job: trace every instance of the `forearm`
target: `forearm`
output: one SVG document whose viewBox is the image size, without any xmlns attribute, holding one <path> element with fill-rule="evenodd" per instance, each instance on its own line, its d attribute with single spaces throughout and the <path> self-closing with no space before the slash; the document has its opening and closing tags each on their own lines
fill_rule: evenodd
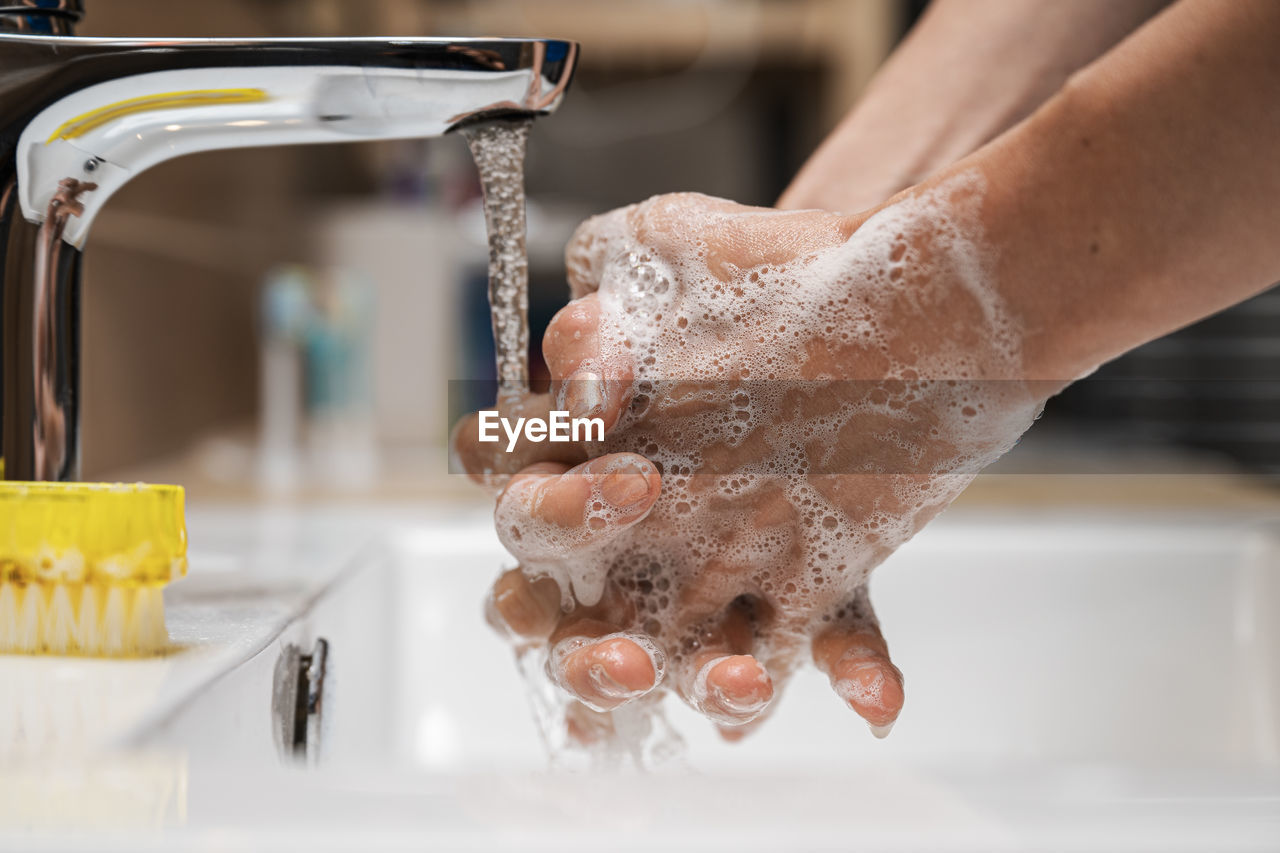
<svg viewBox="0 0 1280 853">
<path fill-rule="evenodd" d="M 810 159 L 777 204 L 780 208 L 852 211 L 867 209 L 978 148 L 1035 110 L 1075 71 L 1106 51 L 1163 6 L 1168 0 L 1072 0 L 1063 3 L 1038 0 L 937 0 L 876 77 L 859 104 Z"/>
<path fill-rule="evenodd" d="M 1280 160 L 1273 151 L 1280 129 L 1280 6 L 1269 0 L 1181 0 L 1079 75 L 1028 121 L 955 166 L 954 171 L 979 170 L 988 186 L 982 214 L 997 284 L 1025 328 L 1024 367 L 1030 377 L 1069 380 L 1131 348 L 1230 305 L 1266 288 L 1280 277 Z"/>
</svg>

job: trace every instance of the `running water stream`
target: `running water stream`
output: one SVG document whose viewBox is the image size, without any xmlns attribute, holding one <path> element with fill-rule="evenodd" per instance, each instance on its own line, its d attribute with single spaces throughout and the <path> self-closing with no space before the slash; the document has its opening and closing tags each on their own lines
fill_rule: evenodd
<svg viewBox="0 0 1280 853">
<path fill-rule="evenodd" d="M 479 172 L 483 192 L 489 251 L 488 278 L 496 358 L 499 401 L 527 393 L 529 389 L 528 353 L 529 335 L 527 319 L 528 301 L 528 271 L 523 170 L 531 116 L 490 121 L 463 128 L 461 132 L 466 139 Z"/>
<path fill-rule="evenodd" d="M 529 393 L 528 271 L 524 181 L 524 162 L 531 117 L 493 120 L 462 129 L 481 178 L 489 251 L 489 294 L 495 346 L 499 402 Z M 517 648 L 517 660 L 532 710 L 554 766 L 576 766 L 584 761 L 588 766 L 607 767 L 631 762 L 636 767 L 658 766 L 678 761 L 682 751 L 681 741 L 654 703 L 638 703 L 606 715 L 577 705 L 552 683 L 546 671 L 547 648 L 536 644 Z"/>
</svg>

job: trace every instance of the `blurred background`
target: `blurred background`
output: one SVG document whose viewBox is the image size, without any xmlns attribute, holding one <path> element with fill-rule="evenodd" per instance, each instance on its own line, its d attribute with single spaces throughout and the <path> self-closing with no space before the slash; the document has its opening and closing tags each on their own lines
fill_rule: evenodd
<svg viewBox="0 0 1280 853">
<path fill-rule="evenodd" d="M 87 261 L 84 318 L 84 472 L 87 479 L 137 478 L 261 486 L 284 492 L 312 487 L 413 489 L 445 477 L 444 446 L 452 414 L 487 402 L 453 380 L 487 380 L 494 372 L 484 284 L 486 255 L 475 172 L 461 138 L 424 141 L 225 151 L 170 161 L 130 181 L 99 217 Z M 533 128 L 528 160 L 532 340 L 566 298 L 560 250 L 573 228 L 584 217 L 664 191 L 694 190 L 751 204 L 771 205 L 811 150 L 842 116 L 925 4 L 898 0 L 222 0 L 215 4 L 136 0 L 90 0 L 79 34 L 89 36 L 238 36 L 487 35 L 564 37 L 584 43 L 579 73 L 561 111 Z M 1280 293 L 1267 295 L 1144 348 L 1050 402 L 1050 417 L 1001 465 L 1009 472 L 1103 473 L 1213 471 L 1280 473 Z"/>
</svg>

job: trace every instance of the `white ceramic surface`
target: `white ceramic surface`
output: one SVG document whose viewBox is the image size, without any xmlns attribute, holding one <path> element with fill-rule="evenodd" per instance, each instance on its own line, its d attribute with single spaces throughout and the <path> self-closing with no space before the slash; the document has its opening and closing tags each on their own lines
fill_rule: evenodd
<svg viewBox="0 0 1280 853">
<path fill-rule="evenodd" d="M 86 675 L 88 662 L 18 662 L 63 670 L 65 702 L 83 702 L 109 684 L 138 683 L 133 704 L 90 739 L 62 742 L 56 761 L 30 759 L 0 780 L 0 848 L 89 846 L 135 849 L 402 849 L 997 850 L 1280 850 L 1280 543 L 1260 518 L 946 515 L 876 572 L 872 592 L 896 661 L 907 675 L 907 708 L 889 739 L 877 742 L 812 671 L 793 683 L 767 726 L 740 745 L 725 745 L 692 713 L 669 700 L 671 716 L 688 740 L 688 769 L 649 774 L 550 774 L 508 649 L 483 623 L 480 601 L 505 559 L 484 515 L 405 507 L 395 511 L 191 512 L 193 575 L 170 596 L 171 626 L 189 650 L 165 660 L 159 675 L 141 661 Z M 331 642 L 319 766 L 308 770 L 283 764 L 276 745 L 270 705 L 275 663 L 287 645 L 308 649 L 319 635 Z"/>
</svg>

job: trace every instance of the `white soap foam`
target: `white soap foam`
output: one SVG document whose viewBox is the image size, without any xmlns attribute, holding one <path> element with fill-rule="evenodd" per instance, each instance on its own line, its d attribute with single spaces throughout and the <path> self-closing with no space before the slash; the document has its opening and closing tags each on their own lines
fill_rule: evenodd
<svg viewBox="0 0 1280 853">
<path fill-rule="evenodd" d="M 601 529 L 634 520 L 634 513 L 610 503 L 602 493 L 601 486 L 610 476 L 622 472 L 626 475 L 646 477 L 653 474 L 651 463 L 623 458 L 595 464 L 594 469 L 576 475 L 589 489 L 582 526 L 567 527 L 544 518 L 541 507 L 546 494 L 543 490 L 546 481 L 528 477 L 514 480 L 508 487 L 505 499 L 496 506 L 495 519 L 499 538 L 508 549 L 521 554 L 525 570 L 533 575 L 546 574 L 555 578 L 560 585 L 565 609 L 570 609 L 576 601 L 591 604 L 597 603 L 603 594 L 607 572 L 599 570 L 602 562 L 588 558 L 589 553 L 603 553 L 610 547 L 599 534 Z M 574 559 L 565 560 L 565 554 L 574 554 Z"/>
<path fill-rule="evenodd" d="M 1009 449 L 1034 419 L 1042 403 L 1021 381 L 1021 330 L 996 289 L 979 222 L 984 180 L 968 173 L 880 211 L 840 244 L 802 253 L 793 260 L 741 268 L 726 262 L 714 243 L 743 217 L 788 217 L 792 213 L 741 209 L 699 195 L 665 196 L 590 221 L 571 248 L 568 265 L 575 276 L 596 279 L 607 326 L 599 358 L 582 366 L 608 378 L 620 357 L 634 365 L 634 403 L 605 441 L 591 446 L 591 455 L 632 450 L 655 462 L 662 471 L 662 497 L 643 523 L 590 547 L 584 532 L 535 522 L 518 513 L 499 513 L 499 531 L 538 555 L 526 567 L 556 576 L 568 602 L 595 603 L 609 578 L 636 604 L 636 624 L 663 645 L 674 667 L 686 666 L 700 647 L 708 622 L 741 595 L 762 603 L 754 651 L 778 684 L 808 657 L 808 640 L 825 626 L 866 617 L 854 603 L 871 570 L 953 500 L 979 470 Z M 598 497 L 589 504 L 587 522 L 597 528 L 619 522 Z"/>
</svg>

